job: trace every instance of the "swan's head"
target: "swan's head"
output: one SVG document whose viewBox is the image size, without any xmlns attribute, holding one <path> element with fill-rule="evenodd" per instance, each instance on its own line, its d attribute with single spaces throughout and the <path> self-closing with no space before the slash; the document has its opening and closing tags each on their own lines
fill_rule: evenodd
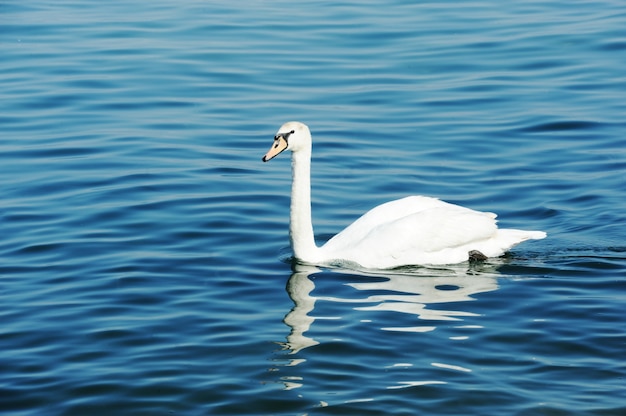
<svg viewBox="0 0 626 416">
<path fill-rule="evenodd" d="M 294 152 L 305 149 L 311 149 L 311 135 L 309 129 L 305 124 L 298 122 L 288 122 L 283 124 L 274 137 L 274 142 L 269 151 L 263 156 L 262 161 L 267 162 L 285 150 L 290 150 Z"/>
</svg>

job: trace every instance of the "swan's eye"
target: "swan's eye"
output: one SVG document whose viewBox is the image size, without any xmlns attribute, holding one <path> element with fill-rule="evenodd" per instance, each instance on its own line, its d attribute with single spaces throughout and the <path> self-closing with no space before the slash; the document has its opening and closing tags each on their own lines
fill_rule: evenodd
<svg viewBox="0 0 626 416">
<path fill-rule="evenodd" d="M 292 131 L 284 133 L 280 133 L 275 136 L 274 139 L 276 141 L 280 139 L 281 138 L 285 140 L 285 142 L 289 142 L 288 141 L 289 136 L 295 132 L 293 129 Z M 277 143 L 276 143 L 275 147 L 279 144 Z"/>
</svg>

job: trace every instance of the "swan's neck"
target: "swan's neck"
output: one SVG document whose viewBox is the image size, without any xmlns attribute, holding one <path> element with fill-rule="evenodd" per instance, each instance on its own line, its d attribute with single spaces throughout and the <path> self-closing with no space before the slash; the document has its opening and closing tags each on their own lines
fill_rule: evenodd
<svg viewBox="0 0 626 416">
<path fill-rule="evenodd" d="M 319 254 L 319 249 L 315 244 L 312 224 L 311 205 L 310 165 L 311 157 L 311 148 L 292 153 L 292 185 L 290 215 L 290 238 L 295 257 L 306 262 L 315 262 Z"/>
</svg>

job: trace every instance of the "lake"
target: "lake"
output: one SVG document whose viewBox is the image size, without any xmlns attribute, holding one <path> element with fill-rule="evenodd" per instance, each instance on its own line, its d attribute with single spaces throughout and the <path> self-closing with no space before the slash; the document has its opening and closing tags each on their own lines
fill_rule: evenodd
<svg viewBox="0 0 626 416">
<path fill-rule="evenodd" d="M 626 413 L 626 9 L 620 1 L 414 2 L 243 1 L 232 3 L 206 1 L 96 2 L 35 0 L 0 4 L 0 135 L 0 231 L 0 317 L 0 414 L 17 415 L 621 415 Z M 481 263 L 374 271 L 306 266 L 293 261 L 289 244 L 290 161 L 286 153 L 267 163 L 260 162 L 280 125 L 292 119 L 308 123 L 313 135 L 312 199 L 314 232 L 320 244 L 377 204 L 416 193 L 498 214 L 500 227 L 547 231 L 547 239 L 523 243 L 503 257 Z"/>
</svg>

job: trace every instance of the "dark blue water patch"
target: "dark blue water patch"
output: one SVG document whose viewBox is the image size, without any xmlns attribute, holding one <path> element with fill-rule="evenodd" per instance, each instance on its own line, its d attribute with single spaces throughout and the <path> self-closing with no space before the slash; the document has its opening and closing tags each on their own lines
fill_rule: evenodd
<svg viewBox="0 0 626 416">
<path fill-rule="evenodd" d="M 424 101 L 423 104 L 427 106 L 447 108 L 451 109 L 458 108 L 467 108 L 476 105 L 495 104 L 503 102 L 509 99 L 505 97 L 490 96 L 484 97 L 475 97 L 462 99 L 456 98 L 447 100 L 445 99 L 438 99 L 430 101 Z"/>
<path fill-rule="evenodd" d="M 546 133 L 562 131 L 569 131 L 588 130 L 600 128 L 602 126 L 600 123 L 588 121 L 558 121 L 552 122 L 544 123 L 520 129 L 521 132 L 536 133 Z"/>
<path fill-rule="evenodd" d="M 626 42 L 618 40 L 612 40 L 610 41 L 606 41 L 601 44 L 600 49 L 603 50 L 610 52 L 621 51 L 625 49 L 626 49 Z"/>
<path fill-rule="evenodd" d="M 579 255 L 572 253 L 570 257 L 563 262 L 564 267 L 575 269 L 577 273 L 599 274 L 604 276 L 617 275 L 624 270 L 623 263 L 624 257 L 620 257 L 619 255 L 609 256 L 598 256 L 589 251 L 588 255 L 584 253 Z M 608 249 L 602 248 L 598 248 L 595 250 L 604 252 Z M 615 249 L 611 248 L 612 252 Z"/>
<path fill-rule="evenodd" d="M 532 62 L 523 64 L 516 67 L 515 66 L 515 70 L 522 72 L 531 71 L 536 71 L 551 70 L 555 68 L 560 68 L 565 67 L 569 64 L 560 59 L 542 59 L 540 60 L 536 60 Z"/>
<path fill-rule="evenodd" d="M 72 143 L 68 142 L 67 137 L 51 137 L 47 139 L 48 143 L 40 143 L 39 145 L 21 146 L 15 150 L 11 150 L 5 154 L 5 157 L 32 159 L 36 158 L 41 159 L 80 158 L 100 154 L 102 150 L 89 145 L 95 141 L 93 136 L 80 136 L 71 138 Z M 65 143 L 62 145 L 55 145 L 54 143 Z"/>
<path fill-rule="evenodd" d="M 75 104 L 81 97 L 75 94 L 52 94 L 45 97 L 39 96 L 36 101 L 31 100 L 22 103 L 20 108 L 27 110 L 49 110 L 67 107 Z"/>
<path fill-rule="evenodd" d="M 65 84 L 68 88 L 73 88 L 77 89 L 81 91 L 100 90 L 109 90 L 114 89 L 117 85 L 116 83 L 110 80 L 102 79 L 85 75 L 82 79 L 71 79 L 66 81 Z"/>
</svg>

